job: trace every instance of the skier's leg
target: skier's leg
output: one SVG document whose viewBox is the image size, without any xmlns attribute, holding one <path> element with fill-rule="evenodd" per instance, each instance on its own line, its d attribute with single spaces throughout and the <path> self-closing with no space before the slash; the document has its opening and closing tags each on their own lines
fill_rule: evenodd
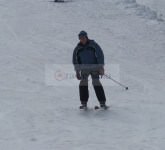
<svg viewBox="0 0 165 150">
<path fill-rule="evenodd" d="M 95 80 L 93 84 L 96 95 L 101 105 L 104 105 L 106 101 L 105 94 L 103 87 L 99 80 Z"/>
<path fill-rule="evenodd" d="M 97 97 L 99 102 L 100 102 L 100 105 L 105 105 L 106 101 L 105 93 L 102 85 L 99 79 L 99 74 L 96 72 L 94 72 L 91 74 L 92 78 L 92 83 Z"/>
<path fill-rule="evenodd" d="M 88 81 L 86 80 L 81 80 L 79 86 L 79 88 L 80 100 L 82 104 L 87 104 L 89 95 L 88 86 Z"/>
<path fill-rule="evenodd" d="M 80 82 L 79 87 L 80 100 L 82 105 L 87 105 L 88 100 L 89 96 L 88 85 L 88 78 L 89 74 L 85 72 L 81 72 L 81 78 L 82 78 Z"/>
</svg>

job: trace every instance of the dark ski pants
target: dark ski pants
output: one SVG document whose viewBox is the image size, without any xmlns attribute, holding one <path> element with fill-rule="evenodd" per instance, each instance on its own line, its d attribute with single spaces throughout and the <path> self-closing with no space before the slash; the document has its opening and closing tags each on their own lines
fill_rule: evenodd
<svg viewBox="0 0 165 150">
<path fill-rule="evenodd" d="M 105 104 L 106 100 L 106 99 L 103 87 L 99 79 L 99 75 L 98 71 L 82 71 L 81 74 L 81 80 L 79 86 L 79 88 L 80 100 L 82 104 L 86 104 L 88 101 L 89 96 L 88 85 L 88 78 L 90 74 L 92 79 L 92 84 L 94 88 L 97 98 L 100 103 L 101 104 Z"/>
</svg>

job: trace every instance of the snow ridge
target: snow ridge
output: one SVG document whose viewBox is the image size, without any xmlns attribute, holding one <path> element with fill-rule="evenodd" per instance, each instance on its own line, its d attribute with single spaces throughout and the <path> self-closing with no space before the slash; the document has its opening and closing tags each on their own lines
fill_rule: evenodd
<svg viewBox="0 0 165 150">
<path fill-rule="evenodd" d="M 130 9 L 133 8 L 135 9 L 135 13 L 139 16 L 141 16 L 147 19 L 155 20 L 160 21 L 164 21 L 163 16 L 163 14 L 162 14 L 157 11 L 156 11 L 145 5 L 140 4 L 136 1 L 138 0 L 123 0 L 121 1 L 117 4 L 121 4 L 124 5 L 126 9 Z"/>
</svg>

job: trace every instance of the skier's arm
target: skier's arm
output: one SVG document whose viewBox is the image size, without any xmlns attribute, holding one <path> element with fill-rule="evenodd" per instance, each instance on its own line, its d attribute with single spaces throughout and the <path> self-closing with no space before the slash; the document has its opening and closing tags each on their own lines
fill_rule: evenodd
<svg viewBox="0 0 165 150">
<path fill-rule="evenodd" d="M 74 66 L 75 71 L 78 71 L 79 69 L 79 65 L 77 57 L 77 48 L 75 48 L 73 52 L 72 62 Z"/>
<path fill-rule="evenodd" d="M 104 67 L 104 55 L 103 51 L 99 45 L 95 42 L 95 46 L 96 56 L 98 64 L 102 67 Z"/>
<path fill-rule="evenodd" d="M 77 54 L 77 49 L 75 48 L 73 53 L 72 62 L 74 66 L 74 70 L 76 71 L 76 76 L 78 80 L 81 80 L 81 75 L 78 61 Z"/>
</svg>

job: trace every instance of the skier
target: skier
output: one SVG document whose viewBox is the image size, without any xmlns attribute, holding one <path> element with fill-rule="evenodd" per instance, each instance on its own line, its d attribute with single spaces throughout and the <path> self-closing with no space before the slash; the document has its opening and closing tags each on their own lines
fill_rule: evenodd
<svg viewBox="0 0 165 150">
<path fill-rule="evenodd" d="M 74 68 L 76 72 L 76 76 L 79 81 L 80 79 L 79 90 L 80 99 L 82 106 L 81 104 L 80 109 L 86 109 L 89 96 L 88 85 L 88 79 L 89 75 L 91 75 L 92 81 L 93 86 L 101 108 L 107 108 L 106 103 L 106 99 L 103 87 L 99 79 L 100 74 L 102 78 L 103 74 L 104 76 L 104 56 L 103 52 L 101 48 L 94 40 L 90 40 L 88 37 L 87 32 L 83 31 L 81 31 L 78 35 L 78 37 L 80 41 L 77 45 L 75 49 L 74 48 L 72 63 L 73 61 Z"/>
</svg>

